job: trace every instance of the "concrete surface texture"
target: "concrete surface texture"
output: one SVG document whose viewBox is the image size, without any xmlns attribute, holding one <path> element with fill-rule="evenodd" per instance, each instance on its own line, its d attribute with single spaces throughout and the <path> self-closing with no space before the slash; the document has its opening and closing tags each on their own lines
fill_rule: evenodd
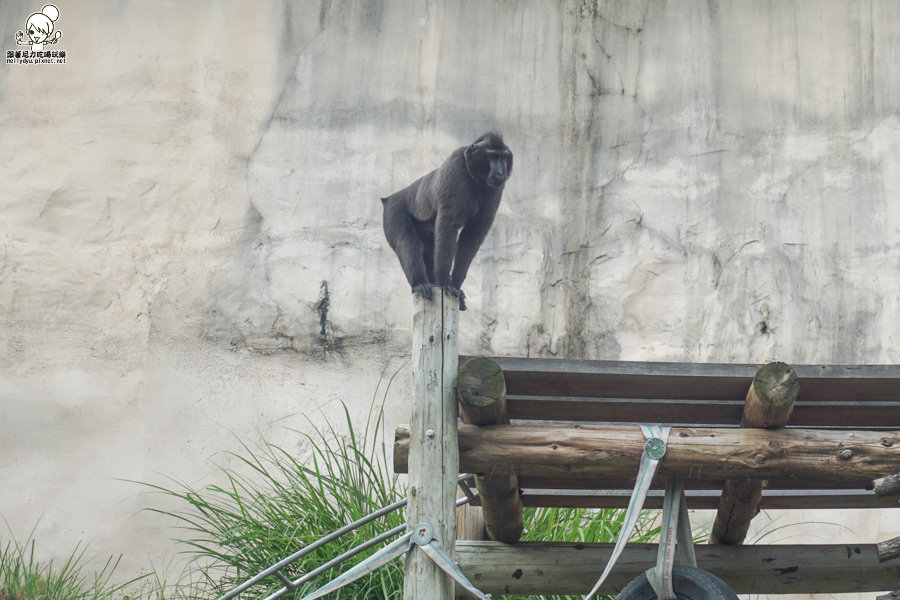
<svg viewBox="0 0 900 600">
<path fill-rule="evenodd" d="M 900 4 L 892 0 L 747 2 L 422 0 L 182 3 L 142 0 L 127 3 L 58 1 L 60 41 L 46 49 L 66 51 L 66 64 L 5 64 L 0 76 L 0 513 L 19 539 L 32 531 L 48 553 L 65 554 L 81 539 L 97 554 L 127 553 L 122 568 L 136 571 L 173 553 L 171 524 L 139 509 L 158 501 L 129 480 L 159 482 L 164 475 L 199 482 L 237 441 L 259 434 L 305 451 L 282 425 L 339 416 L 340 401 L 367 408 L 381 375 L 402 368 L 410 344 L 411 298 L 399 265 L 382 237 L 380 199 L 439 165 L 450 152 L 490 128 L 500 129 L 515 154 L 515 167 L 494 225 L 464 285 L 470 310 L 461 317 L 461 351 L 471 354 L 697 362 L 896 363 L 900 358 L 900 116 Z M 840 535 L 868 541 L 900 534 L 900 518 L 856 512 L 815 518 L 850 524 Z M 15 33 L 43 3 L 0 3 L 0 46 L 16 51 Z M 401 374 L 388 397 L 388 425 L 407 420 L 407 375 Z"/>
</svg>

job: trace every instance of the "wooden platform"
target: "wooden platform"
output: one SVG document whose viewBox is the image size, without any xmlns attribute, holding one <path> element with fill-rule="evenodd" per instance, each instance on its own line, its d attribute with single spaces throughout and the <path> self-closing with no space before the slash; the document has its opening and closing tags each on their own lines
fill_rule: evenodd
<svg viewBox="0 0 900 600">
<path fill-rule="evenodd" d="M 495 539 L 518 540 L 522 506 L 553 507 L 623 508 L 628 504 L 645 439 L 636 424 L 659 423 L 673 428 L 646 508 L 660 508 L 665 478 L 684 479 L 689 509 L 718 509 L 711 543 L 696 546 L 699 567 L 719 576 L 739 593 L 826 593 L 888 591 L 900 588 L 900 537 L 877 544 L 841 544 L 790 546 L 741 545 L 756 509 L 885 508 L 900 516 L 900 366 L 737 365 L 494 358 L 461 368 L 457 384 L 464 423 L 458 424 L 459 471 L 473 473 L 485 505 L 485 523 Z M 478 588 L 494 594 L 586 594 L 608 558 L 612 545 L 553 542 L 508 543 L 458 540 L 454 556 L 462 569 Z M 612 594 L 656 562 L 656 546 L 630 543 L 601 593 Z M 404 473 L 411 448 L 409 431 L 400 426 L 394 443 L 394 469 Z M 776 400 L 783 390 L 789 390 L 783 411 Z"/>
<path fill-rule="evenodd" d="M 493 357 L 502 369 L 507 389 L 507 407 L 512 423 L 657 423 L 676 425 L 739 427 L 746 393 L 760 365 L 555 360 Z M 860 429 L 889 432 L 900 430 L 900 366 L 843 366 L 793 365 L 801 384 L 788 427 L 847 430 Z M 559 506 L 617 508 L 627 506 L 634 480 L 605 480 L 601 483 L 581 478 L 546 478 L 524 476 L 518 477 L 524 506 Z M 838 488 L 799 481 L 768 481 L 761 504 L 762 509 L 827 508 L 877 508 L 898 507 L 897 498 L 880 498 L 864 487 Z M 723 481 L 686 481 L 689 507 L 693 509 L 716 509 Z M 659 508 L 662 500 L 662 483 L 658 491 L 648 498 L 647 508 Z M 460 356 L 460 364 L 471 358 Z M 892 440 L 900 449 L 900 440 Z"/>
</svg>

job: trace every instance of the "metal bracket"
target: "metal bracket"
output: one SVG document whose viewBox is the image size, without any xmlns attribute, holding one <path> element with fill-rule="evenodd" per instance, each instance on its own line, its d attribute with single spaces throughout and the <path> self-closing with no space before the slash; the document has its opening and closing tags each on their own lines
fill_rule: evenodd
<svg viewBox="0 0 900 600">
<path fill-rule="evenodd" d="M 666 452 L 666 442 L 660 438 L 652 437 L 645 442 L 644 450 L 649 458 L 653 460 L 659 460 L 663 458 Z"/>
</svg>

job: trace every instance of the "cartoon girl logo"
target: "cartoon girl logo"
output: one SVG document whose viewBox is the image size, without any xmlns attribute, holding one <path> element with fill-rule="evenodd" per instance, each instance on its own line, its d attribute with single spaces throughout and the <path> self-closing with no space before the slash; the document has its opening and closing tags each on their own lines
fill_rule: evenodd
<svg viewBox="0 0 900 600">
<path fill-rule="evenodd" d="M 32 14 L 26 21 L 26 33 L 20 30 L 16 32 L 16 42 L 20 45 L 26 45 L 30 44 L 32 51 L 42 51 L 44 44 L 56 44 L 62 35 L 59 31 L 54 32 L 54 22 L 59 18 L 59 11 L 56 6 L 49 4 L 44 6 L 41 12 Z"/>
</svg>

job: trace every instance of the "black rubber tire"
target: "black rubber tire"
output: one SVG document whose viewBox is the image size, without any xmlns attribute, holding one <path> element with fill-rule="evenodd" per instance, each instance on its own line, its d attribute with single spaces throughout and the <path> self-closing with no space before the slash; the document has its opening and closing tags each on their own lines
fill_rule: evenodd
<svg viewBox="0 0 900 600">
<path fill-rule="evenodd" d="M 719 578 L 698 568 L 681 565 L 673 565 L 673 579 L 675 594 L 679 600 L 737 600 L 737 595 Z M 616 600 L 658 600 L 645 574 L 642 574 L 626 585 L 616 597 Z"/>
</svg>

